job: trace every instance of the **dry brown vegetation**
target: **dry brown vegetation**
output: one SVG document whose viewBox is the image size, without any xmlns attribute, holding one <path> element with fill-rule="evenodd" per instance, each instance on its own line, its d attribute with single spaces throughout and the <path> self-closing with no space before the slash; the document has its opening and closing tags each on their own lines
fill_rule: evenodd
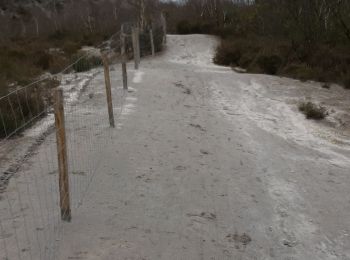
<svg viewBox="0 0 350 260">
<path fill-rule="evenodd" d="M 299 104 L 299 111 L 300 111 L 305 115 L 307 119 L 321 120 L 325 118 L 328 114 L 328 113 L 327 109 L 323 106 L 315 104 L 309 101 L 310 102 L 303 102 Z"/>
<path fill-rule="evenodd" d="M 217 64 L 239 66 L 245 68 L 250 72 L 257 73 L 275 74 L 293 77 L 302 80 L 316 80 L 322 82 L 334 82 L 346 87 L 348 79 L 347 71 L 350 69 L 350 48 L 345 46 L 335 46 L 330 49 L 323 45 L 316 45 L 307 51 L 303 47 L 295 48 L 292 44 L 285 41 L 272 40 L 260 38 L 256 40 L 244 38 L 242 39 L 224 39 L 216 50 L 216 54 L 214 60 Z"/>
<path fill-rule="evenodd" d="M 80 72 L 89 70 L 94 67 L 101 65 L 101 58 L 94 56 L 86 56 L 81 51 L 82 46 L 96 46 L 108 39 L 121 28 L 121 23 L 136 24 L 143 30 L 154 26 L 155 46 L 155 51 L 160 51 L 162 47 L 162 31 L 157 28 L 160 17 L 160 11 L 155 0 L 127 0 L 126 2 L 119 0 L 0 0 L 0 98 L 34 81 L 47 72 L 54 74 L 59 73 L 70 64 L 74 64 L 67 72 Z M 32 86 L 24 91 L 19 91 L 0 100 L 0 138 L 5 136 L 17 129 L 21 129 L 25 122 L 37 117 L 39 112 L 45 112 L 43 107 L 49 103 L 49 89 L 59 83 L 50 79 L 44 82 Z M 141 55 L 147 55 L 150 51 L 150 41 L 148 31 L 141 35 Z M 116 38 L 113 48 L 118 52 L 120 48 Z"/>
</svg>

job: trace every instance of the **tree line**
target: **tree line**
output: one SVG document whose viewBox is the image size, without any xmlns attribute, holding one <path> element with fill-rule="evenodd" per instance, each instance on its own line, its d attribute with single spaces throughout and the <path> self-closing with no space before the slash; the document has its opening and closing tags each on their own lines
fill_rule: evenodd
<svg viewBox="0 0 350 260">
<path fill-rule="evenodd" d="M 253 33 L 261 35 L 270 36 L 291 37 L 294 41 L 304 40 L 305 42 L 320 41 L 334 42 L 335 41 L 346 41 L 350 44 L 350 1 L 345 0 L 252 0 L 186 0 L 188 1 L 172 2 L 163 3 L 163 8 L 167 10 L 169 15 L 170 20 L 176 23 L 185 20 L 192 24 L 204 25 L 211 30 L 216 27 L 230 28 L 232 33 Z"/>
<path fill-rule="evenodd" d="M 126 23 L 140 26 L 141 32 L 151 26 L 160 24 L 160 7 L 157 0 L 0 0 L 0 95 L 7 92 L 10 86 L 25 85 L 44 72 L 57 73 L 80 56 L 82 46 L 96 46 L 121 29 L 121 24 Z M 157 51 L 160 46 L 156 46 Z"/>
<path fill-rule="evenodd" d="M 37 37 L 59 31 L 75 31 L 91 33 L 99 32 L 104 32 L 118 29 L 121 23 L 128 22 L 140 23 L 140 27 L 148 26 L 159 12 L 158 3 L 156 0 L 129 0 L 125 1 L 121 0 L 0 0 L 0 39 L 20 38 L 36 36 Z"/>
<path fill-rule="evenodd" d="M 310 79 L 336 82 L 350 88 L 350 0 L 254 0 L 249 1 L 239 0 L 234 1 L 224 0 L 188 0 L 181 2 L 163 3 L 163 8 L 167 11 L 169 29 L 174 33 L 206 33 L 219 35 L 222 39 L 221 43 L 217 50 L 215 60 L 218 64 L 241 66 L 252 72 L 262 72 L 272 74 L 281 74 L 303 79 Z"/>
</svg>

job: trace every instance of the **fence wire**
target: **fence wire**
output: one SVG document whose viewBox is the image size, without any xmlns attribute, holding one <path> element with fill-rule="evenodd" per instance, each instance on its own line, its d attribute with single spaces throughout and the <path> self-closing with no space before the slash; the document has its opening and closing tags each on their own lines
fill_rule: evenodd
<svg viewBox="0 0 350 260">
<path fill-rule="evenodd" d="M 74 212 L 81 206 L 100 165 L 103 161 L 102 154 L 104 148 L 113 138 L 113 129 L 109 127 L 107 112 L 105 85 L 101 57 L 101 51 L 110 58 L 112 78 L 118 73 L 117 80 L 113 80 L 112 95 L 116 121 L 122 113 L 127 92 L 122 86 L 121 71 L 118 65 L 121 61 L 120 56 L 120 30 L 107 40 L 95 48 L 89 49 L 74 62 L 55 75 L 46 75 L 25 86 L 17 86 L 0 98 L 0 259 L 57 259 L 60 242 L 62 237 L 64 224 L 61 219 L 58 163 L 57 156 L 56 133 L 54 111 L 55 104 L 54 93 L 58 86 L 63 89 L 66 142 L 71 210 L 74 218 Z M 149 34 L 147 30 L 140 34 L 140 48 L 142 56 L 149 55 L 151 51 Z M 161 29 L 155 28 L 153 32 L 155 44 L 159 52 L 163 37 L 160 33 Z M 126 47 L 127 52 L 131 57 L 133 53 L 130 33 L 126 31 L 127 36 Z"/>
</svg>

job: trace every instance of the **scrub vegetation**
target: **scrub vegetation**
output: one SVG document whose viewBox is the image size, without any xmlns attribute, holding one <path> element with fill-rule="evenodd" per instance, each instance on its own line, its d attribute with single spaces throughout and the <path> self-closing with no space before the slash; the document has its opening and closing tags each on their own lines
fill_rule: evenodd
<svg viewBox="0 0 350 260">
<path fill-rule="evenodd" d="M 140 39 L 142 49 L 140 55 L 147 55 L 150 48 L 150 39 L 147 29 L 158 22 L 160 15 L 160 10 L 155 0 L 129 0 L 125 2 L 120 0 L 0 0 L 0 137 L 6 137 L 15 130 L 20 128 L 30 119 L 38 118 L 44 115 L 45 106 L 50 105 L 50 89 L 59 85 L 57 79 L 48 79 L 37 84 L 31 84 L 49 73 L 53 75 L 60 72 L 72 64 L 64 73 L 79 72 L 87 71 L 102 64 L 101 58 L 96 55 L 86 55 L 82 47 L 95 47 L 109 40 L 112 35 L 116 34 L 123 24 L 137 24 L 142 32 Z M 162 47 L 162 31 L 157 27 L 153 33 L 154 37 L 155 51 L 160 51 Z M 114 42 L 115 46 L 108 46 L 114 49 L 117 54 L 120 50 L 117 38 Z M 131 47 L 131 41 L 128 37 L 127 52 Z M 29 84 L 33 85 L 27 89 L 23 87 Z"/>
<path fill-rule="evenodd" d="M 323 119 L 328 115 L 328 111 L 327 110 L 324 106 L 315 104 L 309 101 L 307 102 L 303 102 L 299 104 L 299 110 L 305 115 L 307 119 L 321 120 Z"/>
<path fill-rule="evenodd" d="M 328 0 L 316 1 L 303 0 L 291 1 L 287 0 L 277 1 L 264 0 L 246 1 L 210 1 L 189 0 L 183 3 L 165 3 L 164 7 L 167 11 L 170 30 L 175 33 L 184 34 L 196 33 L 215 34 L 221 38 L 221 42 L 217 48 L 214 60 L 216 64 L 241 67 L 252 73 L 260 73 L 287 76 L 303 80 L 314 80 L 326 83 L 331 82 L 337 83 L 348 89 L 350 88 L 350 1 L 344 0 Z"/>
</svg>

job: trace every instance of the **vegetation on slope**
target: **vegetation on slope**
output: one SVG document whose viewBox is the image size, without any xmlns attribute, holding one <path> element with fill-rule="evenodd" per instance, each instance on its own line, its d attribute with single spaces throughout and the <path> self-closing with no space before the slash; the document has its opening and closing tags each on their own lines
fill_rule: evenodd
<svg viewBox="0 0 350 260">
<path fill-rule="evenodd" d="M 300 111 L 305 115 L 307 119 L 321 120 L 325 118 L 328 114 L 328 113 L 327 109 L 323 106 L 319 105 L 317 105 L 309 101 L 310 102 L 303 102 L 299 104 L 299 111 Z"/>
<path fill-rule="evenodd" d="M 120 0 L 15 0 L 0 0 L 0 137 L 6 137 L 15 130 L 23 127 L 24 123 L 44 115 L 45 107 L 50 101 L 50 89 L 59 85 L 56 80 L 48 80 L 32 85 L 28 89 L 22 87 L 40 78 L 45 73 L 55 74 L 60 72 L 70 64 L 74 63 L 67 72 L 81 72 L 89 70 L 94 67 L 101 65 L 101 57 L 92 56 L 85 56 L 81 50 L 82 46 L 97 46 L 108 39 L 121 28 L 121 24 L 126 22 L 136 24 L 141 28 L 146 29 L 156 23 L 160 13 L 155 0 L 147 0 L 147 4 L 142 0 L 129 0 L 125 3 Z M 148 31 L 141 35 L 141 56 L 150 53 L 150 40 Z M 162 47 L 162 31 L 157 28 L 153 33 L 155 37 L 155 50 L 160 51 Z M 119 38 L 115 37 L 112 48 L 119 52 L 120 48 L 118 42 Z M 127 51 L 131 45 L 130 38 L 127 38 Z M 16 89 L 23 89 L 17 93 Z"/>
<path fill-rule="evenodd" d="M 182 4 L 171 3 L 165 3 L 164 7 L 168 14 L 169 28 L 172 32 L 181 34 L 198 33 L 216 34 L 221 37 L 221 42 L 217 49 L 214 60 L 217 64 L 243 67 L 249 72 L 288 76 L 304 80 L 315 80 L 323 82 L 336 82 L 349 89 L 350 53 L 350 2 L 346 0 L 333 0 L 315 1 L 303 0 L 291 1 L 287 0 L 277 1 L 264 0 L 246 1 L 205 1 L 189 0 Z"/>
</svg>

